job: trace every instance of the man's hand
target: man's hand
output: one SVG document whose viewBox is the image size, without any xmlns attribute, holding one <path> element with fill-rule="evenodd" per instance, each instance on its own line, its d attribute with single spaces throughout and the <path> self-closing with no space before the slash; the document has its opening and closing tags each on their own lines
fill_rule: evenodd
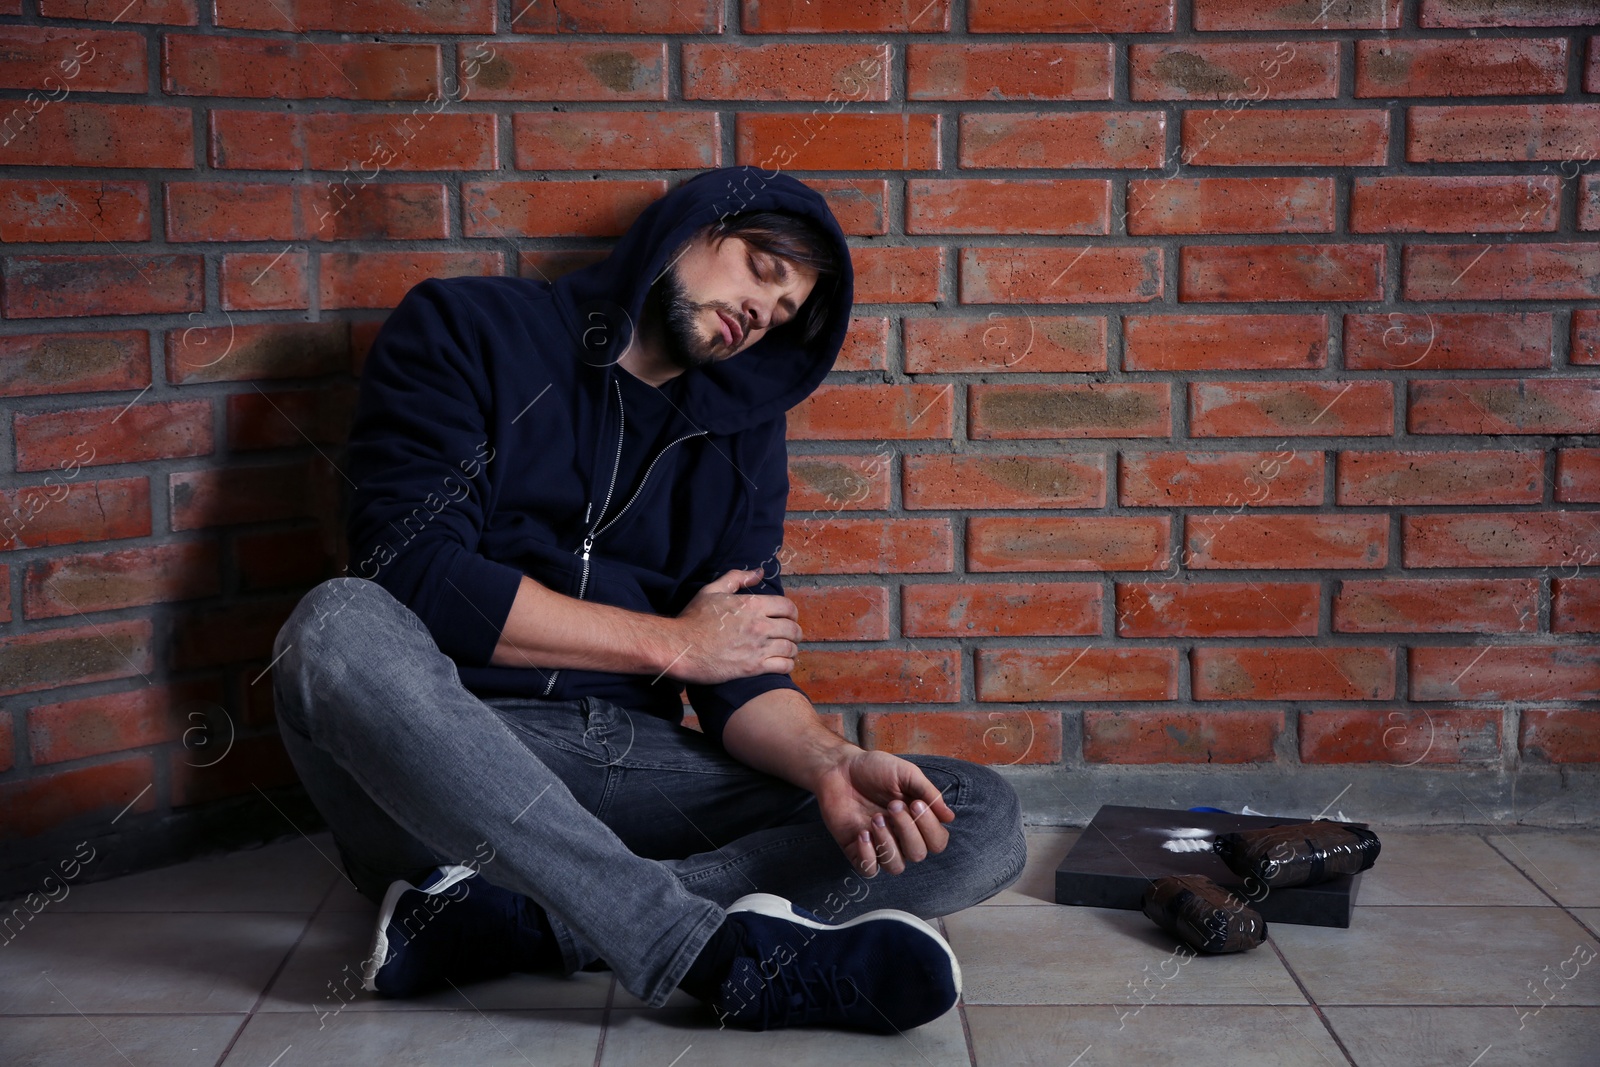
<svg viewBox="0 0 1600 1067">
<path fill-rule="evenodd" d="M 763 572 L 759 570 L 732 570 L 704 586 L 672 622 L 671 637 L 683 649 L 666 673 L 679 681 L 708 685 L 766 673 L 790 673 L 794 668 L 794 660 L 802 635 L 795 603 L 783 596 L 739 594 L 739 590 L 761 583 Z"/>
<path fill-rule="evenodd" d="M 853 866 L 868 878 L 875 876 L 880 866 L 897 875 L 903 872 L 907 862 L 919 862 L 932 853 L 942 852 L 950 836 L 944 825 L 956 818 L 939 791 L 916 764 L 886 752 L 856 749 L 843 755 L 839 762 L 819 778 L 814 789 L 824 823 Z"/>
</svg>

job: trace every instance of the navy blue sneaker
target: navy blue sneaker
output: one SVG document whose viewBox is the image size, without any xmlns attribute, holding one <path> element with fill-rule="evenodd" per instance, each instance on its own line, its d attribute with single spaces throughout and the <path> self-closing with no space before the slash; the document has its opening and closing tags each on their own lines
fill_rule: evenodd
<svg viewBox="0 0 1600 1067">
<path fill-rule="evenodd" d="M 834 925 L 774 894 L 754 893 L 740 898 L 727 908 L 727 922 L 736 932 L 741 945 L 711 1006 L 725 1025 L 754 1030 L 801 1026 L 831 1026 L 889 1034 L 911 1029 L 940 1017 L 954 1006 L 961 992 L 961 970 L 953 952 L 934 927 L 908 912 L 888 909 L 876 910 Z"/>
<path fill-rule="evenodd" d="M 372 949 L 363 964 L 363 988 L 386 997 L 410 997 L 453 983 L 478 981 L 520 971 L 560 965 L 560 954 L 537 902 L 486 882 L 471 866 L 451 865 L 436 868 L 416 885 L 398 879 L 390 885 L 380 909 Z"/>
</svg>

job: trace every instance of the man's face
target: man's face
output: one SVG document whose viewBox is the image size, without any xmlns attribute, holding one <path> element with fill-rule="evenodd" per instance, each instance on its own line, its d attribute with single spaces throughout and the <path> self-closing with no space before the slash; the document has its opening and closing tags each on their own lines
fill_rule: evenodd
<svg viewBox="0 0 1600 1067">
<path fill-rule="evenodd" d="M 743 351 L 794 317 L 818 280 L 816 271 L 766 253 L 734 236 L 715 244 L 704 236 L 696 238 L 666 271 L 656 286 L 665 353 L 676 366 L 687 369 L 705 366 Z"/>
</svg>

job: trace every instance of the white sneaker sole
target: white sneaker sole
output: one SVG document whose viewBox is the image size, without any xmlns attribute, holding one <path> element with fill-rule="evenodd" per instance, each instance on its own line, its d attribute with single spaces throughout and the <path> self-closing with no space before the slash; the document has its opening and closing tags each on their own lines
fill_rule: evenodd
<svg viewBox="0 0 1600 1067">
<path fill-rule="evenodd" d="M 381 906 L 371 952 L 362 964 L 362 989 L 371 992 L 376 992 L 375 980 L 376 974 L 388 957 L 388 945 L 387 928 L 392 919 L 400 897 L 407 892 L 422 892 L 430 896 L 438 894 L 477 872 L 474 868 L 462 865 L 452 865 L 441 868 L 446 874 L 436 884 L 425 890 L 403 880 L 393 881 L 387 891 Z"/>
<path fill-rule="evenodd" d="M 751 912 L 788 921 L 806 927 L 827 931 L 846 929 L 855 925 L 878 919 L 892 920 L 914 928 L 930 936 L 945 952 L 951 967 L 957 998 L 962 994 L 962 979 L 960 965 L 953 951 L 935 927 L 911 913 L 896 909 L 881 909 L 868 912 L 842 923 L 830 924 L 811 920 L 794 912 L 790 901 L 774 894 L 752 893 L 739 898 L 725 909 L 725 913 Z"/>
</svg>

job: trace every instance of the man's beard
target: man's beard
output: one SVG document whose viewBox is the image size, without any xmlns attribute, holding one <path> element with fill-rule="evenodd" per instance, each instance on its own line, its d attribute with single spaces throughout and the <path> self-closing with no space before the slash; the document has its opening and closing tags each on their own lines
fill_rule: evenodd
<svg viewBox="0 0 1600 1067">
<path fill-rule="evenodd" d="M 719 332 L 708 341 L 699 330 L 698 318 L 707 309 L 720 309 L 741 322 L 743 317 L 721 303 L 697 303 L 690 299 L 675 265 L 668 269 L 648 294 L 649 309 L 658 324 L 664 353 L 672 364 L 684 370 L 704 368 L 716 362 L 719 351 L 729 350 L 730 346 L 722 340 Z"/>
</svg>

